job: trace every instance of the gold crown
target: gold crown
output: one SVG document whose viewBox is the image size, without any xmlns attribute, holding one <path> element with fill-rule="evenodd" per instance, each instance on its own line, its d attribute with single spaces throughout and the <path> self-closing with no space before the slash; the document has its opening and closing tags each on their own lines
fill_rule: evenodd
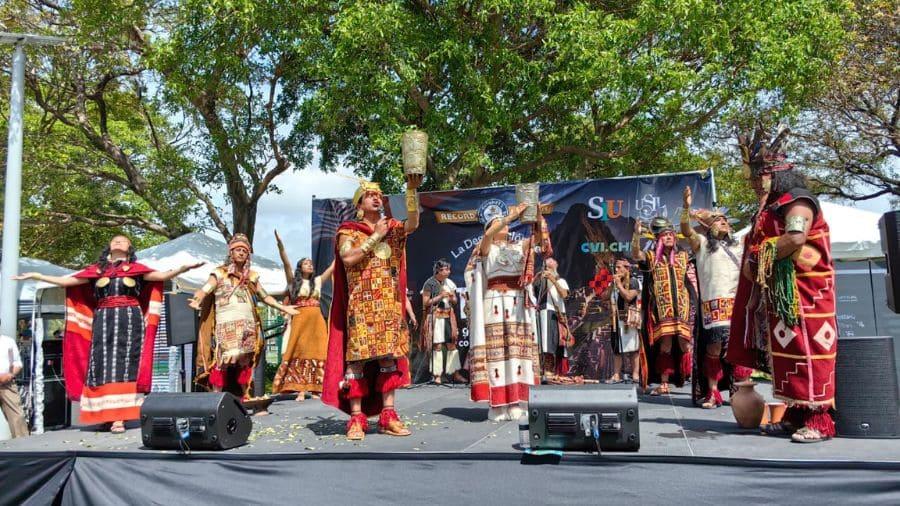
<svg viewBox="0 0 900 506">
<path fill-rule="evenodd" d="M 360 184 L 353 197 L 353 201 L 354 205 L 358 205 L 363 197 L 370 192 L 375 192 L 382 195 L 382 191 L 380 187 L 379 183 L 360 180 Z"/>
</svg>

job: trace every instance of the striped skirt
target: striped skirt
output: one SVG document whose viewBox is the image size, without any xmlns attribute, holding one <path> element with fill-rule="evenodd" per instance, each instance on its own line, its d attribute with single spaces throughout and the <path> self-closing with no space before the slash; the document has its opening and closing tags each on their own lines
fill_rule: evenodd
<svg viewBox="0 0 900 506">
<path fill-rule="evenodd" d="M 82 395 L 80 421 L 86 424 L 91 424 L 138 419 L 144 395 L 137 390 L 137 378 L 145 332 L 142 312 L 139 306 L 130 306 L 98 308 L 93 317 L 91 349 L 86 381 Z"/>
</svg>

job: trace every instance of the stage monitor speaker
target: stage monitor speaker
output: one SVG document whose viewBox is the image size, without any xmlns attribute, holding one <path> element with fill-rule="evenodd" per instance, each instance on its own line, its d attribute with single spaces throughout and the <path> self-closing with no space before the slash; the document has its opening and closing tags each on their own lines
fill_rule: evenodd
<svg viewBox="0 0 900 506">
<path fill-rule="evenodd" d="M 66 394 L 64 381 L 61 377 L 49 377 L 44 380 L 43 420 L 44 430 L 62 429 L 71 426 L 71 421 L 70 402 Z"/>
<path fill-rule="evenodd" d="M 593 430 L 595 424 L 599 429 L 600 449 L 606 451 L 638 451 L 640 446 L 638 399 L 635 387 L 626 385 L 547 385 L 531 387 L 529 398 L 529 435 L 531 448 L 541 450 L 596 451 L 597 445 Z"/>
<path fill-rule="evenodd" d="M 189 300 L 192 296 L 191 294 L 179 293 L 167 293 L 165 299 L 165 310 L 166 330 L 169 346 L 177 346 L 195 343 L 198 337 L 199 323 L 199 316 L 196 311 L 189 306 Z"/>
<path fill-rule="evenodd" d="M 153 393 L 147 396 L 141 408 L 141 430 L 143 443 L 146 447 L 158 449 L 223 450 L 233 448 L 246 443 L 252 429 L 252 420 L 250 415 L 236 397 L 229 393 Z"/>
<path fill-rule="evenodd" d="M 884 214 L 879 220 L 879 225 L 882 251 L 884 251 L 887 268 L 885 276 L 885 284 L 888 307 L 896 313 L 900 313 L 900 211 L 892 211 Z"/>
<path fill-rule="evenodd" d="M 836 427 L 838 435 L 842 437 L 875 438 L 900 438 L 900 386 L 898 382 L 897 361 L 895 355 L 895 339 L 891 337 L 844 337 L 839 339 L 838 346 L 839 350 L 836 360 Z"/>
</svg>

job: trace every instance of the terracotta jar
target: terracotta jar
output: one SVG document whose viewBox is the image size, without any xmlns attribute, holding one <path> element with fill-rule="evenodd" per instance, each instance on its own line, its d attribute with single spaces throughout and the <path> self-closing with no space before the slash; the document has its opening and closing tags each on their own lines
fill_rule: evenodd
<svg viewBox="0 0 900 506">
<path fill-rule="evenodd" d="M 755 391 L 754 387 L 756 383 L 752 381 L 746 381 L 735 384 L 739 389 L 732 397 L 730 401 L 733 413 L 739 427 L 750 429 L 759 427 L 765 413 L 766 407 L 765 401 L 761 395 Z"/>
</svg>

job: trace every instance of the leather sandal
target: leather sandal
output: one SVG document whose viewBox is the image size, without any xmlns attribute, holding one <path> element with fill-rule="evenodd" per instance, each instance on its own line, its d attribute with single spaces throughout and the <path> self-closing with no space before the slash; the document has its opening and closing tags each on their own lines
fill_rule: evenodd
<svg viewBox="0 0 900 506">
<path fill-rule="evenodd" d="M 670 391 L 668 385 L 669 384 L 661 384 L 650 392 L 650 395 L 653 396 L 670 395 Z"/>
<path fill-rule="evenodd" d="M 701 406 L 704 409 L 715 409 L 723 405 L 723 400 L 718 390 L 710 390 L 710 391 Z"/>
<path fill-rule="evenodd" d="M 352 414 L 348 425 L 346 437 L 351 441 L 360 441 L 364 440 L 367 423 L 366 419 L 362 413 Z"/>
<path fill-rule="evenodd" d="M 386 407 L 382 412 L 378 424 L 380 433 L 399 437 L 403 437 L 411 435 L 411 431 L 403 423 L 392 407 Z"/>
<path fill-rule="evenodd" d="M 823 442 L 830 439 L 832 437 L 823 435 L 820 431 L 806 427 L 802 427 L 792 434 L 791 439 L 793 442 L 806 444 Z"/>
</svg>

